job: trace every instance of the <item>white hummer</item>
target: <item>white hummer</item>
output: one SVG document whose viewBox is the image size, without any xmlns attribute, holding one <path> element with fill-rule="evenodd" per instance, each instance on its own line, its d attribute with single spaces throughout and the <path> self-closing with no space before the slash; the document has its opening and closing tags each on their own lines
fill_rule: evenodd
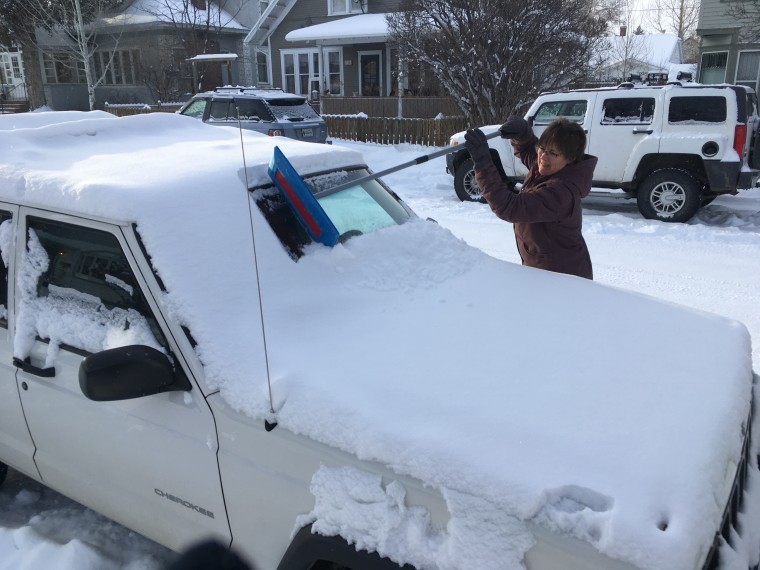
<svg viewBox="0 0 760 570">
<path fill-rule="evenodd" d="M 625 83 L 615 88 L 574 90 L 541 94 L 524 115 L 538 137 L 555 118 L 564 117 L 583 125 L 587 135 L 587 152 L 600 158 L 594 173 L 592 194 L 635 199 L 642 216 L 669 222 L 685 222 L 718 195 L 732 194 L 755 185 L 760 175 L 760 152 L 749 164 L 754 139 L 746 89 L 740 86 L 683 84 L 675 82 L 664 86 L 650 86 Z M 454 175 L 454 191 L 461 200 L 482 200 L 468 153 L 464 148 L 447 156 L 447 171 Z M 509 141 L 497 137 L 489 141 L 493 158 L 505 181 L 516 183 L 523 180 L 527 169 L 514 155 Z M 463 143 L 464 131 L 451 136 L 451 145 Z M 498 125 L 481 127 L 486 134 L 497 129 Z"/>
<path fill-rule="evenodd" d="M 97 112 L 0 116 L 0 481 L 10 467 L 174 550 L 211 536 L 236 550 L 261 570 L 512 570 L 710 570 L 743 560 L 756 565 L 760 551 L 751 522 L 760 520 L 757 422 L 751 412 L 758 377 L 753 374 L 749 333 L 740 323 L 580 279 L 499 261 L 469 246 L 432 221 L 421 220 L 381 182 L 371 181 L 360 154 L 341 148 L 210 126 L 179 114 L 158 114 L 120 118 Z M 308 188 L 273 162 L 279 152 L 288 158 Z M 331 247 L 318 241 L 331 223 L 341 236 Z M 462 346 L 462 339 L 477 339 L 477 350 Z M 499 291 L 495 300 L 472 291 Z"/>
</svg>

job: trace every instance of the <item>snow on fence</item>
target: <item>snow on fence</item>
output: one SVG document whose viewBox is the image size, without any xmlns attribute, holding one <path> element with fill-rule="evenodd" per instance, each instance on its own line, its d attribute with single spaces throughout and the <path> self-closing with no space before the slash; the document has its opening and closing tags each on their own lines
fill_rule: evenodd
<svg viewBox="0 0 760 570">
<path fill-rule="evenodd" d="M 146 113 L 159 112 L 176 112 L 184 103 L 180 102 L 174 103 L 164 103 L 160 102 L 156 105 L 152 105 L 140 103 L 120 104 L 109 104 L 107 101 L 104 105 L 104 109 L 109 112 L 118 116 L 126 116 Z"/>
<path fill-rule="evenodd" d="M 363 142 L 372 142 L 382 144 L 398 144 L 405 143 L 429 146 L 445 146 L 449 144 L 449 137 L 453 134 L 469 127 L 463 117 L 436 118 L 432 119 L 406 118 L 368 117 L 363 114 L 349 116 L 340 116 L 322 115 L 328 126 L 328 137 Z"/>
</svg>

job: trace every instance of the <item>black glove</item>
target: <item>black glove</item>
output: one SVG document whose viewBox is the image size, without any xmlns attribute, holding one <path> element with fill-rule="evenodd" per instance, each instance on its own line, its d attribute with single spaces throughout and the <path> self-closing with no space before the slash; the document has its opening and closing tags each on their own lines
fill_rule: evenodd
<svg viewBox="0 0 760 570">
<path fill-rule="evenodd" d="M 465 146 L 469 153 L 475 166 L 475 167 L 484 166 L 492 162 L 491 156 L 486 137 L 480 129 L 470 129 L 465 134 Z"/>
<path fill-rule="evenodd" d="M 499 132 L 502 138 L 506 138 L 513 139 L 518 142 L 523 139 L 525 139 L 529 132 L 530 128 L 526 120 L 518 116 L 512 116 L 499 128 Z"/>
</svg>

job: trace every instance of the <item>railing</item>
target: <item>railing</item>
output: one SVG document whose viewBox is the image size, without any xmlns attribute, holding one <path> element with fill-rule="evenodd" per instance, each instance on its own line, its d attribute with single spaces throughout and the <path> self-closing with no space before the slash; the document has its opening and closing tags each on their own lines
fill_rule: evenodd
<svg viewBox="0 0 760 570">
<path fill-rule="evenodd" d="M 103 105 L 105 110 L 119 117 L 156 112 L 175 112 L 185 103 L 177 102 L 163 103 L 159 101 L 157 105 L 141 104 L 111 104 L 107 102 Z"/>
</svg>

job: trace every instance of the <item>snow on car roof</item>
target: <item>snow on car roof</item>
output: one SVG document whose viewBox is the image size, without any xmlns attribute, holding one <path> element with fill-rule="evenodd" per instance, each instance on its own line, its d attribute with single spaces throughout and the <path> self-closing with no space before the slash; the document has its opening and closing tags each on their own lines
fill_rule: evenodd
<svg viewBox="0 0 760 570">
<path fill-rule="evenodd" d="M 501 262 L 471 247 L 434 223 L 417 219 L 353 239 L 332 248 L 312 244 L 296 263 L 289 257 L 243 188 L 268 182 L 266 166 L 276 143 L 302 174 L 363 163 L 360 155 L 333 146 L 310 144 L 207 125 L 190 118 L 164 113 L 114 119 L 98 113 L 62 123 L 51 113 L 51 125 L 41 126 L 45 118 L 27 116 L 30 126 L 9 131 L 0 116 L 0 200 L 135 223 L 168 292 L 160 302 L 193 334 L 210 389 L 219 389 L 228 405 L 254 418 L 269 418 L 268 375 L 278 428 L 304 435 L 419 479 L 445 493 L 455 524 L 474 524 L 484 538 L 475 547 L 484 567 L 501 567 L 506 556 L 518 561 L 531 544 L 527 525 L 535 524 L 588 541 L 607 555 L 647 568 L 693 568 L 710 545 L 722 514 L 728 481 L 741 452 L 742 426 L 748 414 L 752 378 L 749 334 L 742 324 L 580 279 Z M 430 544 L 424 559 L 445 568 L 446 554 Z M 243 170 L 240 136 L 244 139 L 247 169 Z M 478 507 L 462 498 L 485 499 Z"/>
</svg>

